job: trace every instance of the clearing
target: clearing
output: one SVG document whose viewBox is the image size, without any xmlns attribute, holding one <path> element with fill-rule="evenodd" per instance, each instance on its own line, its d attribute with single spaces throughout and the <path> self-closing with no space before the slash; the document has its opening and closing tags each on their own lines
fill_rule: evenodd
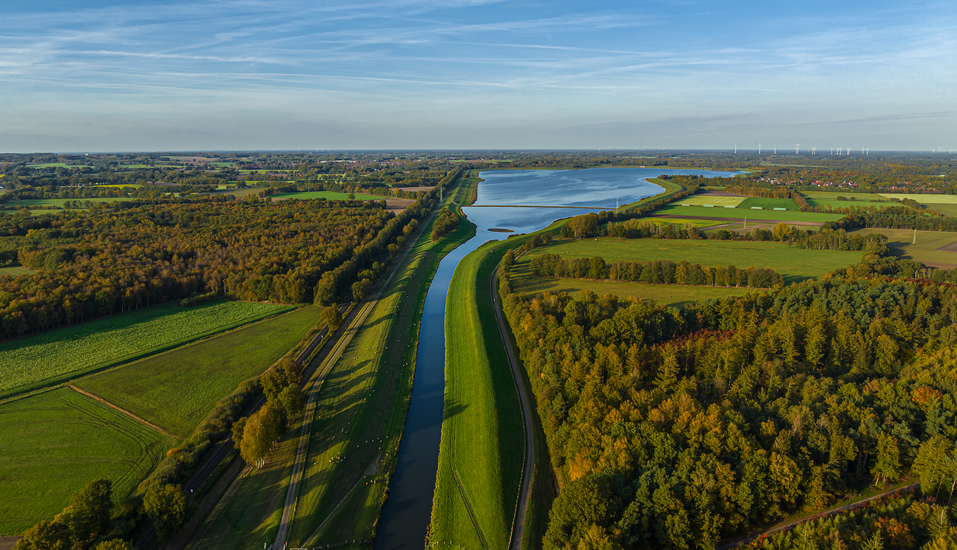
<svg viewBox="0 0 957 550">
<path fill-rule="evenodd" d="M 957 251 L 945 249 L 957 241 L 957 232 L 921 231 L 916 231 L 916 244 L 913 244 L 915 234 L 914 230 L 901 229 L 864 228 L 849 233 L 867 235 L 876 233 L 885 235 L 889 240 L 887 244 L 895 256 L 910 260 L 919 261 L 929 266 L 948 269 L 957 268 Z"/>
<path fill-rule="evenodd" d="M 272 200 L 298 199 L 302 200 L 309 199 L 348 200 L 387 200 L 391 197 L 382 196 L 359 194 L 354 194 L 354 199 L 349 199 L 349 193 L 345 193 L 328 191 L 309 191 L 307 192 L 300 192 L 276 194 L 271 196 Z"/>
</svg>

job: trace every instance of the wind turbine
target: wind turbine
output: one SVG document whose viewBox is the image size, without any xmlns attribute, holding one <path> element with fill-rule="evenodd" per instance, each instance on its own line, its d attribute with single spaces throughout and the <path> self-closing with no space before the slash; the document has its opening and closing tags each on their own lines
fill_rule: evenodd
<svg viewBox="0 0 957 550">
<path fill-rule="evenodd" d="M 794 154 L 799 155 L 799 148 L 800 144 L 796 144 L 796 153 Z"/>
<path fill-rule="evenodd" d="M 774 155 L 776 155 L 776 143 L 774 146 Z"/>
<path fill-rule="evenodd" d="M 762 144 L 759 143 L 758 146 L 758 153 L 760 156 L 761 152 Z"/>
<path fill-rule="evenodd" d="M 851 155 L 850 151 L 851 151 L 849 147 L 847 149 L 847 155 L 849 156 Z"/>
<path fill-rule="evenodd" d="M 831 147 L 830 149 L 830 153 L 833 157 L 834 153 L 834 147 Z"/>
<path fill-rule="evenodd" d="M 812 147 L 811 152 L 812 150 L 812 155 L 816 155 L 816 147 Z"/>
</svg>

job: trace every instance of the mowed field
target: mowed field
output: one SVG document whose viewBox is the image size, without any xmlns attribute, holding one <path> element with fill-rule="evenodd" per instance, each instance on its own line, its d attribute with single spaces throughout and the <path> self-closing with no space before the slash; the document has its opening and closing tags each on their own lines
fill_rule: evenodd
<svg viewBox="0 0 957 550">
<path fill-rule="evenodd" d="M 345 193 L 326 191 L 309 191 L 307 192 L 284 193 L 270 196 L 273 200 L 282 199 L 316 199 L 339 200 L 349 200 L 349 194 Z M 387 199 L 390 197 L 360 194 L 355 194 L 353 200 L 380 200 Z"/>
<path fill-rule="evenodd" d="M 182 309 L 173 303 L 164 304 L 79 324 L 0 344 L 0 398 L 70 379 L 84 373 L 141 357 L 269 316 L 290 310 L 292 306 L 238 302 L 220 302 Z"/>
<path fill-rule="evenodd" d="M 29 275 L 34 273 L 34 271 L 28 268 L 21 266 L 16 266 L 12 267 L 6 267 L 0 268 L 0 276 L 9 276 L 14 277 L 22 275 Z"/>
<path fill-rule="evenodd" d="M 557 254 L 565 258 L 586 258 L 600 256 L 609 264 L 619 261 L 635 261 L 670 260 L 677 263 L 683 260 L 709 267 L 733 265 L 743 270 L 749 267 L 771 269 L 783 275 L 787 283 L 816 278 L 829 271 L 859 263 L 863 253 L 854 251 L 825 251 L 793 248 L 784 243 L 766 242 L 663 239 L 624 239 L 598 238 L 600 239 L 559 240 L 537 248 L 521 257 L 516 265 L 526 264 L 536 255 L 547 253 Z"/>
<path fill-rule="evenodd" d="M 748 197 L 721 196 L 717 195 L 695 195 L 681 199 L 677 202 L 683 205 L 686 204 L 690 206 L 703 206 L 710 205 L 714 207 L 736 207 Z"/>
<path fill-rule="evenodd" d="M 806 199 L 809 205 L 814 206 L 829 206 L 833 208 L 848 208 L 852 207 L 863 208 L 876 208 L 881 209 L 897 205 L 886 197 L 876 194 L 808 191 L 809 192 L 800 192 Z M 837 200 L 837 196 L 842 196 L 852 200 L 847 200 L 843 201 Z"/>
<path fill-rule="evenodd" d="M 798 211 L 799 207 L 792 199 L 784 198 L 772 198 L 750 197 L 742 201 L 738 206 L 739 209 L 744 209 L 761 208 L 767 210 L 773 210 L 777 208 L 783 208 L 789 211 Z"/>
<path fill-rule="evenodd" d="M 177 441 L 141 424 L 102 404 L 70 389 L 63 388 L 0 405 L 0 535 L 18 535 L 41 519 L 50 519 L 68 504 L 71 496 L 92 480 L 104 478 L 112 480 L 115 499 L 119 501 L 126 497 Z"/>
<path fill-rule="evenodd" d="M 895 256 L 921 262 L 931 266 L 950 269 L 957 266 L 957 250 L 939 250 L 940 248 L 957 243 L 957 233 L 953 232 L 923 231 L 916 231 L 917 241 L 914 245 L 914 230 L 898 229 L 866 228 L 850 232 L 854 234 L 868 235 L 877 233 L 885 235 L 889 240 L 887 244 Z"/>
<path fill-rule="evenodd" d="M 678 216 L 684 218 L 712 218 L 729 219 L 727 221 L 740 220 L 746 217 L 749 220 L 771 220 L 791 222 L 808 222 L 817 224 L 841 219 L 844 215 L 838 214 L 820 213 L 793 211 L 752 210 L 739 207 L 734 209 L 726 208 L 710 208 L 699 206 L 692 206 L 684 207 L 679 204 L 672 204 L 655 211 L 650 217 L 669 216 Z"/>
<path fill-rule="evenodd" d="M 55 206 L 59 208 L 63 208 L 64 204 L 70 201 L 78 201 L 82 203 L 89 201 L 95 203 L 108 203 L 118 201 L 129 201 L 134 199 L 127 197 L 111 197 L 107 198 L 87 198 L 65 199 L 30 199 L 16 200 L 5 203 L 5 206 L 12 206 L 18 208 L 36 206 Z M 50 212 L 56 212 L 55 209 Z"/>
<path fill-rule="evenodd" d="M 261 374 L 307 335 L 311 329 L 320 323 L 321 308 L 309 306 L 240 329 L 156 355 L 77 381 L 77 386 L 143 418 L 181 437 L 186 437 L 206 416 L 218 400 L 234 391 L 242 381 Z"/>
</svg>

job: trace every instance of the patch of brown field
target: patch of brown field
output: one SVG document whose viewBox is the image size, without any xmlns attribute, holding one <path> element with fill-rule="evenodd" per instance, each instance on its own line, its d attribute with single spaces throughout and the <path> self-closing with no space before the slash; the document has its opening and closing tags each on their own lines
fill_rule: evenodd
<svg viewBox="0 0 957 550">
<path fill-rule="evenodd" d="M 291 198 L 289 197 L 271 197 L 271 202 L 276 202 L 288 200 Z"/>
<path fill-rule="evenodd" d="M 957 268 L 957 263 L 946 263 L 940 262 L 922 261 L 923 264 L 929 267 L 940 269 L 952 269 Z"/>
<path fill-rule="evenodd" d="M 397 189 L 408 192 L 428 191 L 434 188 L 434 186 L 418 186 L 416 187 L 397 187 Z"/>
<path fill-rule="evenodd" d="M 0 537 L 0 550 L 12 550 L 17 541 L 19 541 L 23 536 L 6 536 L 4 537 Z"/>
<path fill-rule="evenodd" d="M 703 193 L 699 193 L 694 196 L 703 196 L 726 197 L 747 197 L 745 195 L 723 191 L 707 191 Z"/>
<path fill-rule="evenodd" d="M 404 210 L 407 206 L 413 203 L 414 201 L 410 199 L 393 199 L 391 198 L 386 200 L 387 210 L 397 212 Z"/>
<path fill-rule="evenodd" d="M 941 247 L 937 249 L 936 250 L 936 251 L 947 252 L 957 252 L 957 242 L 954 242 Z"/>
</svg>

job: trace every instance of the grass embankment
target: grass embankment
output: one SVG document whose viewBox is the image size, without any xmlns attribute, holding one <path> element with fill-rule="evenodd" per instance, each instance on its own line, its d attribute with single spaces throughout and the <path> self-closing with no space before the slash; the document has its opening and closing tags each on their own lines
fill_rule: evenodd
<svg viewBox="0 0 957 550">
<path fill-rule="evenodd" d="M 939 250 L 942 248 L 957 242 L 957 232 L 923 231 L 917 230 L 916 235 L 916 244 L 914 244 L 914 230 L 903 229 L 864 228 L 850 233 L 865 235 L 878 233 L 886 236 L 889 240 L 887 244 L 893 254 L 901 258 L 913 260 L 937 267 L 946 268 L 952 268 L 957 267 L 957 250 Z"/>
<path fill-rule="evenodd" d="M 728 221 L 739 220 L 745 218 L 749 220 L 773 220 L 791 222 L 799 222 L 822 223 L 839 220 L 845 216 L 841 214 L 837 214 L 791 211 L 753 210 L 742 208 L 709 208 L 701 206 L 692 206 L 684 207 L 677 204 L 672 204 L 656 210 L 651 216 L 678 216 L 686 218 L 715 218 L 728 219 Z"/>
<path fill-rule="evenodd" d="M 649 178 L 648 182 L 655 184 L 664 188 L 663 192 L 654 196 L 645 198 L 633 203 L 624 205 L 618 210 L 623 212 L 632 210 L 653 201 L 664 199 L 670 199 L 676 194 L 686 189 L 682 186 L 665 179 L 655 178 Z"/>
<path fill-rule="evenodd" d="M 739 268 L 771 269 L 783 275 L 786 283 L 816 278 L 830 271 L 860 262 L 863 253 L 858 251 L 836 251 L 801 249 L 791 247 L 784 243 L 770 242 L 663 239 L 622 239 L 600 238 L 599 239 L 559 240 L 537 248 L 525 255 L 519 260 L 518 265 L 526 265 L 534 256 L 545 253 L 557 254 L 565 258 L 586 258 L 600 256 L 609 264 L 619 261 L 636 261 L 669 260 L 677 263 L 683 260 L 709 267 L 732 264 Z"/>
<path fill-rule="evenodd" d="M 216 401 L 234 391 L 242 381 L 259 375 L 301 341 L 311 329 L 320 323 L 321 308 L 309 306 L 241 329 L 157 355 L 78 381 L 77 386 L 125 409 L 181 437 L 187 436 L 212 409 Z"/>
<path fill-rule="evenodd" d="M 519 241 L 502 243 L 489 243 L 468 255 L 458 265 L 449 288 L 446 309 L 446 365 L 445 408 L 439 464 L 430 530 L 430 543 L 453 544 L 471 548 L 485 545 L 490 548 L 506 548 L 509 542 L 521 480 L 524 457 L 524 437 L 521 408 L 502 339 L 494 317 L 490 276 L 507 248 L 518 246 Z"/>
<path fill-rule="evenodd" d="M 172 302 L 95 320 L 0 344 L 0 398 L 6 397 L 59 383 L 87 373 L 170 349 L 212 334 L 228 330 L 291 309 L 291 306 L 237 302 L 220 302 L 183 309 Z"/>
<path fill-rule="evenodd" d="M 0 439 L 3 443 L 0 456 L 0 535 L 18 535 L 42 519 L 50 519 L 68 504 L 71 496 L 92 480 L 102 478 L 113 480 L 114 497 L 117 502 L 125 498 L 177 441 L 137 422 L 103 404 L 69 389 L 63 388 L 0 405 Z"/>
<path fill-rule="evenodd" d="M 442 256 L 475 234 L 473 225 L 462 222 L 454 232 L 433 244 L 430 239 L 431 227 L 426 226 L 396 275 L 327 376 L 319 391 L 297 506 L 288 538 L 290 546 L 335 544 L 348 540 L 368 540 L 373 536 L 376 520 L 392 473 L 408 407 L 421 313 L 428 286 Z M 192 542 L 191 550 L 239 547 L 252 540 L 272 543 L 277 533 L 283 502 L 301 429 L 292 425 L 286 438 L 263 470 L 251 472 L 216 516 L 204 528 L 205 535 Z M 451 196 L 471 196 L 475 178 L 463 178 Z"/>
</svg>

